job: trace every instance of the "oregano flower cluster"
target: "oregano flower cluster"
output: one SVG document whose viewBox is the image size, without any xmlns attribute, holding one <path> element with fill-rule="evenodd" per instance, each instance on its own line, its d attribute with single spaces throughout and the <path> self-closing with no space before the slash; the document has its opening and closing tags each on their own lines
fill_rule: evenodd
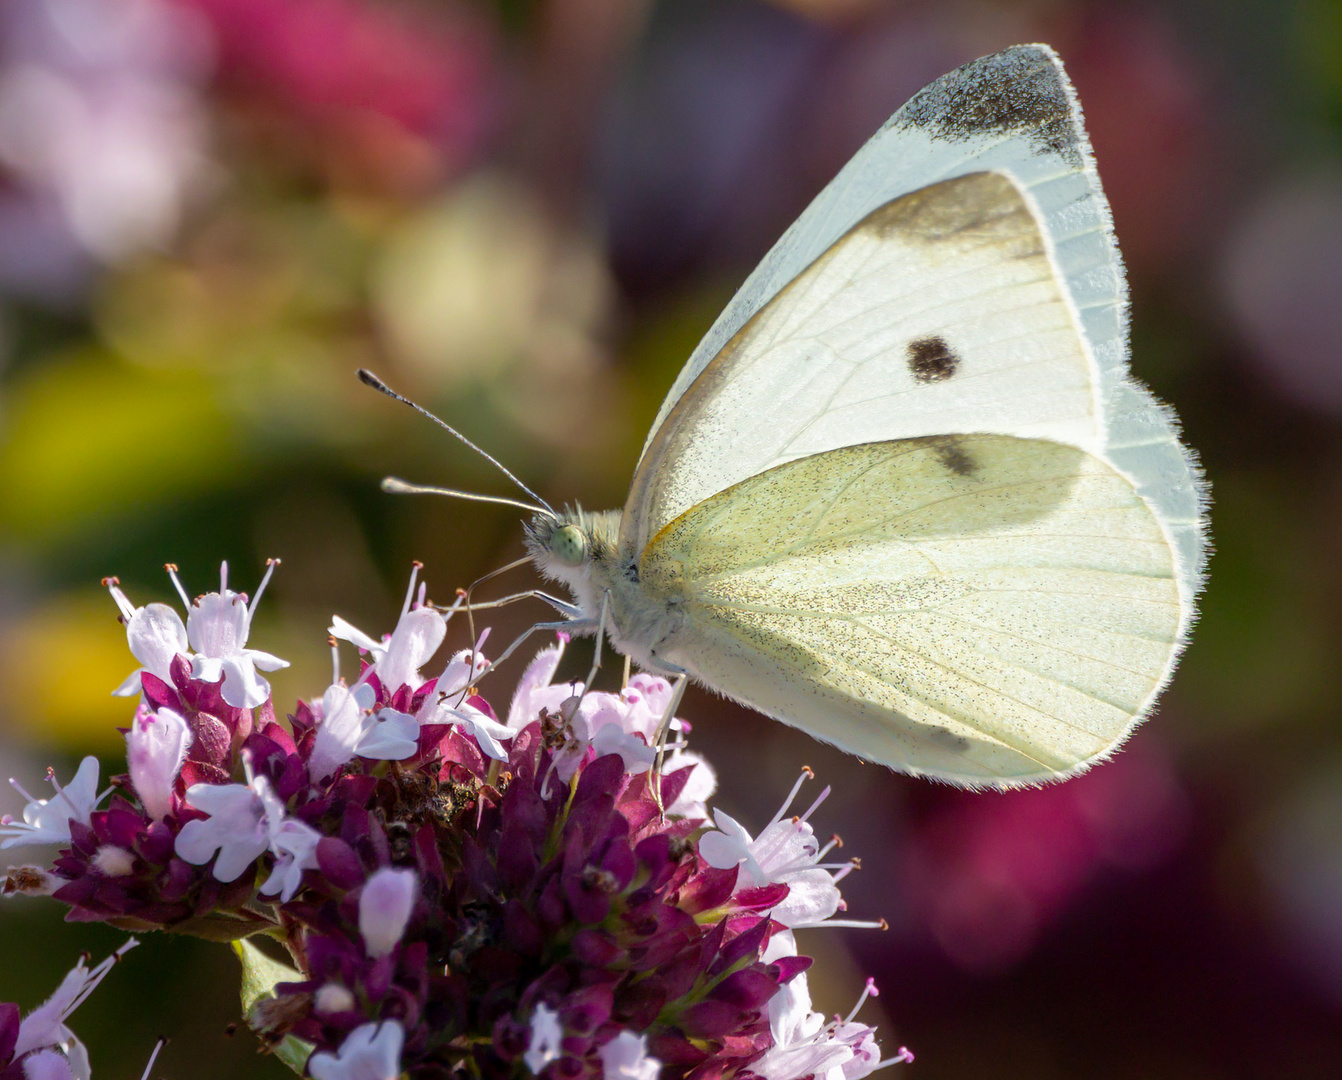
<svg viewBox="0 0 1342 1080">
<path fill-rule="evenodd" d="M 758 837 L 707 804 L 717 785 L 711 766 L 686 746 L 689 724 L 673 719 L 659 768 L 655 739 L 671 706 L 672 688 L 661 678 L 638 674 L 617 694 L 555 680 L 565 638 L 534 656 L 502 711 L 483 693 L 497 688 L 483 635 L 426 676 L 460 602 L 444 612 L 427 601 L 416 565 L 397 627 L 380 640 L 334 618 L 332 682 L 280 722 L 264 676 L 286 662 L 248 644 L 253 613 L 273 570 L 271 563 L 253 599 L 230 589 L 225 565 L 218 590 L 190 600 L 174 566 L 168 571 L 186 614 L 159 602 L 136 607 L 113 578 L 106 581 L 139 666 L 115 693 L 138 698 L 125 731 L 128 770 L 99 792 L 97 760 L 86 757 L 73 778 L 42 799 L 14 783 L 26 806 L 0 819 L 0 848 L 60 844 L 52 864 L 9 867 L 3 892 L 48 896 L 67 906 L 70 921 L 101 921 L 132 932 L 186 933 L 230 944 L 242 959 L 245 1020 L 295 1072 L 323 1080 L 461 1077 L 572 1080 L 860 1079 L 881 1066 L 912 1059 L 905 1049 L 883 1060 L 871 1026 L 814 1011 L 793 931 L 817 926 L 881 924 L 845 921 L 838 883 L 856 864 L 830 861 L 810 822 L 825 793 L 800 815 L 788 816 L 809 771 Z M 21 1021 L 18 1006 L 0 1004 L 0 1080 L 71 1080 L 88 1076 L 88 1057 L 63 1020 L 111 965 L 79 964 L 54 1000 Z M 359 650 L 360 671 L 346 681 L 336 638 Z"/>
</svg>

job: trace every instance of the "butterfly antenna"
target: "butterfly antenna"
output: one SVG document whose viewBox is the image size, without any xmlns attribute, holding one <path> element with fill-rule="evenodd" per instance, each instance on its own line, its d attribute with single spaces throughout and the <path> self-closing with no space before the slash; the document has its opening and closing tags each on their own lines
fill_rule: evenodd
<svg viewBox="0 0 1342 1080">
<path fill-rule="evenodd" d="M 437 493 L 481 501 L 502 503 L 533 511 L 542 510 L 557 519 L 558 515 L 546 501 L 533 491 L 499 461 L 455 428 L 415 402 L 394 391 L 375 375 L 366 369 L 360 368 L 357 375 L 364 384 L 410 407 L 442 428 L 496 467 L 539 506 L 526 504 L 499 497 L 475 495 L 450 489 L 418 487 L 390 477 L 382 483 L 383 490 L 395 493 Z"/>
</svg>

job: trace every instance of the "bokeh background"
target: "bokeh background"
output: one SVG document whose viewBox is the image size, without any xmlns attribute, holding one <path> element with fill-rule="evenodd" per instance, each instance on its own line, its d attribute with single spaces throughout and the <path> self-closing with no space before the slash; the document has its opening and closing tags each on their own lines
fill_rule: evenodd
<svg viewBox="0 0 1342 1080">
<path fill-rule="evenodd" d="M 879 980 L 885 1045 L 915 1050 L 910 1078 L 1335 1078 L 1342 1074 L 1342 7 L 1334 0 L 925 0 L 4 0 L 0 7 L 0 772 L 37 784 L 47 763 L 67 771 L 88 750 L 119 772 L 127 702 L 108 695 L 133 666 L 100 577 L 115 573 L 136 603 L 173 599 L 161 564 L 178 563 L 193 594 L 210 589 L 225 558 L 238 588 L 253 589 L 266 557 L 283 558 L 252 639 L 294 663 L 273 678 L 279 705 L 322 690 L 330 672 L 324 630 L 335 611 L 372 633 L 391 629 L 412 558 L 422 560 L 435 599 L 522 553 L 515 511 L 379 493 L 381 475 L 508 494 L 507 483 L 445 435 L 357 383 L 354 368 L 368 365 L 476 438 L 553 501 L 620 506 L 646 428 L 681 362 L 755 260 L 864 139 L 918 87 L 961 62 L 1022 40 L 1058 47 L 1081 94 L 1133 285 L 1135 371 L 1178 410 L 1212 482 L 1214 555 L 1201 625 L 1163 705 L 1115 761 L 1070 784 L 1016 794 L 965 794 L 864 766 L 709 696 L 692 692 L 684 709 L 722 777 L 721 805 L 758 829 L 806 762 L 836 789 L 816 818 L 864 862 L 844 886 L 854 917 L 887 917 L 888 932 L 812 932 L 803 949 L 821 955 L 820 1004 L 845 1013 L 867 973 Z M 154 1074 L 186 1078 L 288 1075 L 238 1031 L 235 963 L 225 948 L 158 936 L 136 951 L 77 1017 L 100 1079 L 137 1078 L 156 1035 L 173 1037 Z M 36 1005 L 84 947 L 104 955 L 120 935 L 65 923 L 51 902 L 7 901 L 0 909 L 0 999 Z M 493 620 L 501 642 L 539 613 L 511 608 Z"/>
</svg>

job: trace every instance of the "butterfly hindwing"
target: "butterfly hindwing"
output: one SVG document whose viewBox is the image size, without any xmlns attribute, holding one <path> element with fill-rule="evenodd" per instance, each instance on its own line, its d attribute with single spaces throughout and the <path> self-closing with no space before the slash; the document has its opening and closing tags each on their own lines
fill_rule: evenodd
<svg viewBox="0 0 1342 1080">
<path fill-rule="evenodd" d="M 851 752 L 896 767 L 972 784 L 1022 783 L 1064 774 L 1106 755 L 1124 738 L 1167 679 L 1178 649 L 1180 602 L 1170 547 L 1150 508 L 1125 477 L 1082 449 L 1047 440 L 973 435 L 921 438 L 843 448 L 782 464 L 699 503 L 665 527 L 646 550 L 640 573 L 649 597 L 677 597 L 686 625 L 664 657 L 730 696 Z"/>
</svg>

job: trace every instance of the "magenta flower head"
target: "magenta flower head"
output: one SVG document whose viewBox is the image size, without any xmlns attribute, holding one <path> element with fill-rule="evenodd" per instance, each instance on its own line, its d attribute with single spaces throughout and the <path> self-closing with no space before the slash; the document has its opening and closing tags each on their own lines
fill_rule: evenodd
<svg viewBox="0 0 1342 1080">
<path fill-rule="evenodd" d="M 342 679 L 337 648 L 331 685 L 280 723 L 256 669 L 271 670 L 273 658 L 246 644 L 254 602 L 222 588 L 188 606 L 185 640 L 164 612 L 134 608 L 112 587 L 138 652 L 141 699 L 127 736 L 129 776 L 116 777 L 106 810 L 91 765 L 49 801 L 29 799 L 22 823 L 5 819 L 6 844 L 49 839 L 66 845 L 51 867 L 12 868 L 5 890 L 55 896 L 77 918 L 233 941 L 249 973 L 247 1020 L 281 1059 L 318 1080 L 366 1080 L 463 1075 L 492 1080 L 532 1075 L 552 1080 L 803 1080 L 858 1080 L 884 1064 L 870 1027 L 814 1012 L 793 931 L 821 926 L 882 924 L 835 919 L 843 907 L 838 885 L 855 864 L 830 862 L 810 823 L 827 792 L 797 817 L 790 811 L 809 770 L 759 836 L 707 805 L 717 780 L 710 766 L 686 746 L 687 725 L 669 715 L 674 697 L 667 681 L 642 674 L 615 694 L 555 680 L 565 642 L 543 649 L 526 668 L 503 719 L 477 684 L 494 679 L 485 633 L 430 668 L 453 614 L 430 605 L 415 572 L 396 629 L 378 640 L 337 617 L 330 630 L 364 654 L 357 678 Z M 243 940 L 258 933 L 282 943 L 292 964 L 282 966 Z M 658 770 L 656 732 L 669 731 Z"/>
</svg>

